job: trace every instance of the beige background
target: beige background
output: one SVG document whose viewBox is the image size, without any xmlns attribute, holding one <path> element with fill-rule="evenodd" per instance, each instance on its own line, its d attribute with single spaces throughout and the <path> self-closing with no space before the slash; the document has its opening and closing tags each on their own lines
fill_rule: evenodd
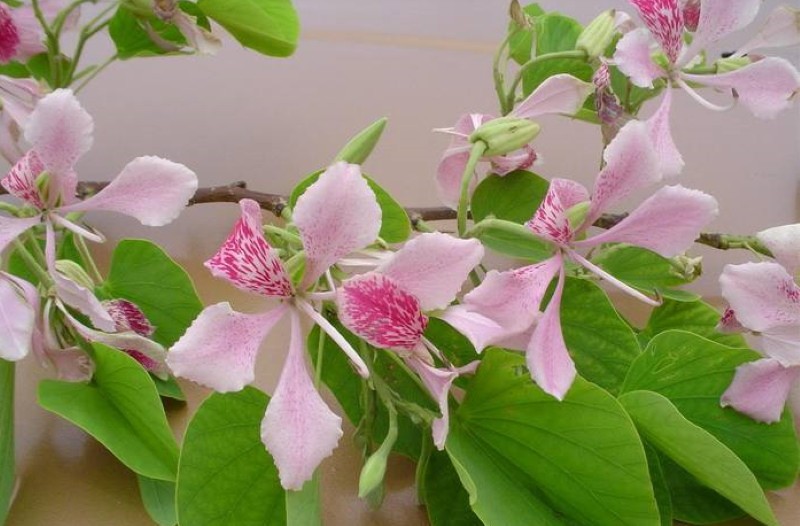
<svg viewBox="0 0 800 526">
<path fill-rule="evenodd" d="M 297 4 L 303 25 L 300 49 L 291 60 L 271 60 L 242 49 L 230 40 L 218 57 L 146 59 L 113 66 L 80 95 L 96 122 L 96 146 L 79 164 L 82 180 L 108 179 L 136 155 L 156 154 L 187 164 L 197 172 L 204 186 L 246 179 L 253 189 L 287 193 L 301 176 L 325 165 L 349 136 L 381 115 L 391 118 L 385 137 L 366 168 L 405 205 L 436 205 L 432 174 L 448 138 L 432 134 L 431 128 L 450 125 L 465 111 L 497 112 L 491 80 L 491 55 L 505 28 L 505 1 L 468 0 L 371 0 L 299 0 Z M 709 113 L 681 94 L 676 97 L 672 125 L 688 166 L 681 182 L 716 195 L 723 212 L 714 229 L 747 234 L 771 225 L 798 221 L 800 110 L 796 107 L 770 122 L 756 120 L 741 108 L 723 114 Z M 13 526 L 61 524 L 94 526 L 150 524 L 139 504 L 134 479 L 118 462 L 79 430 L 39 409 L 34 398 L 36 380 L 46 375 L 30 359 L 21 364 L 18 388 L 18 456 L 22 478 L 19 495 L 9 522 Z M 163 244 L 196 273 L 202 298 L 210 302 L 232 298 L 237 309 L 259 308 L 259 300 L 235 293 L 231 287 L 208 279 L 198 263 L 213 254 L 238 213 L 234 205 L 219 204 L 193 208 L 167 229 L 151 230 L 108 215 L 98 215 L 95 222 L 112 240 L 124 236 L 149 237 Z M 413 468 L 399 459 L 391 468 L 392 479 L 386 508 L 370 513 L 355 499 L 358 457 L 346 436 L 332 459 L 323 464 L 327 524 L 424 524 L 424 514 L 414 505 Z M 600 152 L 597 132 L 588 125 L 543 118 L 544 130 L 536 144 L 544 160 L 542 175 L 574 177 L 589 185 L 594 177 Z M 273 388 L 285 342 L 285 327 L 267 340 L 259 366 L 258 387 Z M 540 3 L 587 21 L 602 7 L 625 7 L 622 1 L 551 0 Z M 784 525 L 800 524 L 799 498 L 791 492 L 772 497 Z M 716 295 L 716 276 L 725 258 L 711 253 L 699 291 Z M 179 432 L 188 410 L 173 406 L 169 411 Z M 107 41 L 90 49 L 90 56 L 103 57 L 111 50 Z M 747 38 L 745 33 L 726 40 L 722 49 L 732 49 Z M 206 393 L 190 386 L 191 409 Z M 795 50 L 782 54 L 798 64 L 800 56 Z"/>
</svg>

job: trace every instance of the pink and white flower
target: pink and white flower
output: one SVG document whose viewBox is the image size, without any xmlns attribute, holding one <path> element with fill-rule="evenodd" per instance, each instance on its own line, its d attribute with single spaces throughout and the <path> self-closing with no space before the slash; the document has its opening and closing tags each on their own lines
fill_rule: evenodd
<svg viewBox="0 0 800 526">
<path fill-rule="evenodd" d="M 453 136 L 450 144 L 445 151 L 437 169 L 436 179 L 440 200 L 449 207 L 456 208 L 460 197 L 460 188 L 472 146 L 469 139 L 473 132 L 482 125 L 494 119 L 492 115 L 480 114 L 467 114 L 460 117 L 454 127 L 441 130 Z M 593 90 L 593 86 L 570 75 L 562 74 L 550 77 L 513 110 L 509 116 L 532 120 L 539 116 L 558 113 L 572 115 L 578 110 Z M 485 158 L 492 166 L 492 172 L 499 175 L 504 175 L 519 169 L 527 169 L 535 163 L 538 157 L 532 147 L 526 146 L 518 151 L 503 155 Z"/>
<path fill-rule="evenodd" d="M 485 251 L 479 241 L 458 239 L 444 233 L 425 233 L 410 241 L 375 270 L 346 280 L 338 290 L 337 301 L 340 321 L 351 331 L 375 347 L 399 352 L 409 366 L 417 372 L 439 405 L 442 416 L 432 423 L 434 444 L 441 450 L 444 446 L 449 425 L 448 406 L 448 393 L 453 381 L 463 372 L 472 371 L 475 367 L 438 369 L 434 366 L 430 353 L 441 354 L 422 336 L 429 321 L 424 312 L 446 308 L 455 298 L 471 270 L 480 263 Z"/>
<path fill-rule="evenodd" d="M 290 276 L 276 252 L 263 236 L 261 210 L 255 201 L 245 199 L 240 202 L 242 216 L 221 248 L 206 264 L 214 275 L 227 280 L 240 289 L 280 300 L 281 304 L 275 309 L 257 314 L 245 314 L 234 311 L 227 302 L 206 307 L 168 354 L 167 362 L 174 374 L 200 383 L 220 392 L 238 391 L 254 380 L 256 355 L 261 342 L 280 319 L 288 313 L 291 319 L 291 339 L 288 355 L 277 386 L 262 423 L 262 441 L 275 460 L 283 488 L 299 490 L 324 458 L 330 455 L 342 434 L 340 417 L 331 411 L 314 388 L 305 362 L 299 314 L 307 314 L 346 353 L 359 373 L 366 377 L 369 371 L 363 360 L 347 341 L 311 304 L 318 299 L 333 299 L 333 293 L 307 292 L 339 259 L 374 242 L 380 229 L 381 211 L 374 194 L 357 166 L 341 162 L 330 167 L 299 198 L 293 212 L 293 220 L 299 231 L 306 256 L 305 274 L 299 287 L 295 287 Z"/>
<path fill-rule="evenodd" d="M 665 257 L 673 257 L 689 248 L 701 229 L 717 214 L 717 201 L 709 195 L 679 186 L 663 186 L 615 226 L 606 231 L 584 239 L 584 234 L 600 215 L 636 191 L 660 181 L 660 164 L 645 123 L 633 121 L 624 126 L 604 152 L 605 167 L 597 177 L 591 197 L 586 189 L 577 182 L 554 178 L 541 205 L 527 225 L 534 233 L 551 243 L 555 253 L 551 258 L 531 266 L 504 272 L 491 271 L 483 283 L 465 296 L 463 304 L 452 308 L 442 317 L 470 338 L 477 350 L 496 342 L 511 347 L 524 346 L 530 371 L 534 379 L 545 392 L 563 400 L 577 372 L 563 340 L 559 312 L 565 277 L 565 261 L 569 259 L 626 292 L 652 305 L 656 302 L 605 272 L 578 253 L 576 249 L 590 249 L 605 243 L 625 243 L 649 249 Z M 558 274 L 558 280 L 554 293 L 543 314 L 539 314 L 539 306 L 551 281 Z"/>
<path fill-rule="evenodd" d="M 30 1 L 26 1 L 18 7 L 11 7 L 5 3 L 0 3 L 0 64 L 7 63 L 12 60 L 26 61 L 32 57 L 47 50 L 44 44 L 45 34 L 36 16 L 33 6 Z M 62 0 L 41 0 L 38 6 L 47 21 L 52 21 L 67 4 Z M 79 8 L 73 8 L 64 24 L 64 29 L 75 27 L 80 12 Z"/>
</svg>

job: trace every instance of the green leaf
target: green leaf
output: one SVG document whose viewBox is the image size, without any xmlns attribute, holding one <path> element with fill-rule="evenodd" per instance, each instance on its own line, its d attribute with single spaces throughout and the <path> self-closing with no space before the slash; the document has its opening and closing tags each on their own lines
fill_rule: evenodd
<svg viewBox="0 0 800 526">
<path fill-rule="evenodd" d="M 142 26 L 142 21 L 128 9 L 124 6 L 120 6 L 110 21 L 108 31 L 111 38 L 114 43 L 119 58 L 123 60 L 136 57 L 157 56 L 171 54 L 152 41 L 146 30 Z M 162 38 L 177 45 L 185 45 L 185 39 L 175 25 L 165 23 L 155 17 L 147 18 L 146 23 L 150 25 L 153 31 Z"/>
<path fill-rule="evenodd" d="M 527 69 L 523 74 L 523 95 L 527 97 L 530 94 L 549 77 L 559 74 L 570 74 L 581 80 L 589 82 L 594 72 L 591 66 L 581 59 L 569 58 L 556 59 L 546 60 L 536 64 L 535 67 Z"/>
<path fill-rule="evenodd" d="M 405 241 L 411 233 L 411 225 L 405 209 L 386 191 L 371 178 L 362 174 L 373 191 L 382 212 L 382 221 L 379 236 L 388 243 L 399 243 Z M 290 196 L 290 206 L 294 208 L 299 197 L 304 193 L 307 188 L 317 181 L 323 171 L 316 171 L 296 185 Z"/>
<path fill-rule="evenodd" d="M 659 95 L 666 84 L 661 80 L 654 81 L 655 89 L 649 89 L 637 87 L 631 83 L 627 76 L 620 72 L 617 67 L 613 66 L 609 68 L 611 75 L 611 83 L 612 89 L 629 114 L 636 115 L 639 111 L 644 102 Z"/>
<path fill-rule="evenodd" d="M 302 489 L 298 491 L 286 491 L 286 507 L 287 517 L 286 524 L 289 526 L 318 526 L 322 525 L 321 518 L 320 481 L 319 469 L 314 474 L 313 478 L 304 484 Z"/>
<path fill-rule="evenodd" d="M 429 319 L 429 323 L 425 331 L 424 336 L 438 348 L 450 362 L 459 367 L 480 359 L 480 355 L 475 350 L 468 338 L 441 319 L 433 317 Z"/>
<path fill-rule="evenodd" d="M 113 253 L 108 279 L 101 288 L 102 294 L 109 298 L 124 298 L 136 304 L 156 329 L 152 339 L 169 348 L 179 339 L 201 311 L 203 306 L 197 294 L 192 281 L 187 272 L 164 252 L 158 245 L 146 240 L 125 239 L 119 242 Z"/>
<path fill-rule="evenodd" d="M 744 338 L 741 334 L 724 334 L 717 331 L 716 327 L 721 315 L 717 310 L 703 301 L 687 302 L 670 301 L 666 300 L 657 308 L 652 311 L 647 324 L 640 334 L 640 341 L 646 342 L 663 332 L 673 329 L 678 329 L 694 333 L 707 339 L 727 346 L 743 348 L 748 347 Z"/>
<path fill-rule="evenodd" d="M 175 502 L 175 493 L 176 487 L 175 482 L 152 479 L 138 475 L 137 477 L 142 501 L 148 513 L 155 523 L 161 526 L 175 526 L 177 523 L 177 518 Z"/>
<path fill-rule="evenodd" d="M 15 483 L 15 459 L 14 436 L 14 409 L 15 363 L 0 359 L 0 524 L 4 524 L 10 507 Z"/>
<path fill-rule="evenodd" d="M 736 504 L 753 517 L 765 524 L 778 526 L 777 521 L 755 476 L 735 454 L 711 434 L 687 420 L 669 400 L 660 394 L 649 391 L 633 391 L 622 395 L 619 400 L 631 416 L 643 437 L 657 449 L 694 476 L 705 485 Z"/>
<path fill-rule="evenodd" d="M 629 417 L 613 397 L 598 387 L 578 377 L 562 402 L 540 391 L 523 367 L 525 361 L 522 355 L 499 350 L 488 350 L 462 404 L 455 413 L 447 448 L 472 498 L 473 510 L 488 524 L 552 524 L 554 517 L 563 517 L 563 521 L 595 526 L 654 526 L 659 524 L 659 515 L 649 477 L 648 466 L 643 447 Z M 515 485 L 519 488 L 511 494 L 495 493 L 496 501 L 480 501 L 499 490 L 486 486 L 495 483 L 502 485 Z M 540 512 L 542 502 L 551 510 L 550 517 Z M 465 481 L 464 470 L 469 474 Z"/>
<path fill-rule="evenodd" d="M 378 142 L 389 119 L 384 117 L 376 121 L 353 137 L 342 149 L 335 157 L 334 162 L 340 161 L 344 161 L 348 163 L 361 165 L 365 162 Z"/>
<path fill-rule="evenodd" d="M 549 185 L 548 181 L 531 172 L 518 170 L 504 176 L 490 175 L 483 180 L 474 191 L 471 202 L 471 209 L 474 221 L 478 222 L 490 216 L 501 219 L 518 223 L 524 223 L 531 219 L 547 192 Z"/>
<path fill-rule="evenodd" d="M 479 239 L 485 246 L 501 254 L 515 258 L 522 259 L 532 262 L 538 262 L 551 257 L 555 249 L 553 245 L 539 237 L 526 227 L 517 223 L 500 219 L 487 218 L 474 225 L 468 233 L 469 236 Z"/>
<path fill-rule="evenodd" d="M 618 279 L 636 288 L 651 294 L 655 294 L 661 290 L 686 284 L 690 281 L 679 275 L 672 265 L 669 260 L 651 251 L 638 247 L 623 245 L 617 245 L 601 252 L 597 257 L 593 258 L 593 262 Z"/>
<path fill-rule="evenodd" d="M 39 384 L 38 399 L 41 406 L 75 424 L 98 440 L 125 465 L 138 474 L 160 480 L 175 480 L 178 460 L 178 448 L 169 426 L 158 394 L 148 373 L 132 358 L 125 353 L 96 343 L 93 347 L 92 357 L 95 364 L 95 373 L 90 383 L 77 383 L 54 380 L 44 380 Z"/>
<path fill-rule="evenodd" d="M 238 41 L 244 46 L 266 55 L 281 57 L 289 56 L 295 51 L 299 32 L 299 23 L 296 11 L 289 0 L 198 0 L 197 5 L 207 16 L 221 25 Z"/>
<path fill-rule="evenodd" d="M 533 38 L 535 31 L 535 27 L 527 28 L 519 28 L 511 21 L 509 27 L 509 31 L 516 31 L 509 40 L 509 56 L 520 65 L 523 64 L 531 59 L 533 43 Z M 545 11 L 537 4 L 530 4 L 522 8 L 528 17 L 533 18 L 543 15 Z"/>
<path fill-rule="evenodd" d="M 660 516 L 661 526 L 673 526 L 673 512 L 671 498 L 669 490 L 662 467 L 660 458 L 658 452 L 651 446 L 645 444 L 645 451 L 647 457 L 649 472 Z"/>
<path fill-rule="evenodd" d="M 446 452 L 434 451 L 429 458 L 427 468 L 425 472 L 424 496 L 428 517 L 432 526 L 479 526 L 483 524 L 478 518 L 470 507 L 469 495 L 461 484 L 457 472 Z"/>
<path fill-rule="evenodd" d="M 561 325 L 566 345 L 575 362 L 579 374 L 613 393 L 618 392 L 633 361 L 640 355 L 641 351 L 635 335 L 627 323 L 619 315 L 605 292 L 596 284 L 590 281 L 567 277 L 561 305 Z"/>
<path fill-rule="evenodd" d="M 38 80 L 46 83 L 47 85 L 52 86 L 53 82 L 51 76 L 50 62 L 47 53 L 41 53 L 30 58 L 26 64 L 31 76 Z"/>
<path fill-rule="evenodd" d="M 170 398 L 179 401 L 186 401 L 186 397 L 177 381 L 173 377 L 169 377 L 166 381 L 159 378 L 151 376 L 161 397 Z"/>
<path fill-rule="evenodd" d="M 28 69 L 25 65 L 15 61 L 10 62 L 5 64 L 0 65 L 0 74 L 10 77 L 15 78 L 26 78 L 30 76 L 30 73 Z"/>
<path fill-rule="evenodd" d="M 180 526 L 282 526 L 286 524 L 285 493 L 280 484 L 276 466 L 260 440 L 260 427 L 269 400 L 268 396 L 251 386 L 235 393 L 212 394 L 198 409 L 187 428 L 183 443 L 177 483 L 177 510 Z"/>
<path fill-rule="evenodd" d="M 734 349 L 685 331 L 667 331 L 653 338 L 645 351 L 633 364 L 623 386 L 623 392 L 638 390 L 654 391 L 668 398 L 689 421 L 710 433 L 734 452 L 753 472 L 763 487 L 773 489 L 784 487 L 793 483 L 800 468 L 800 453 L 791 416 L 786 410 L 780 422 L 769 425 L 759 423 L 731 408 L 721 408 L 720 403 L 721 396 L 731 383 L 736 367 L 761 357 L 749 349 Z"/>
<path fill-rule="evenodd" d="M 540 56 L 546 54 L 562 51 L 574 50 L 578 37 L 583 29 L 582 25 L 574 19 L 555 12 L 551 12 L 538 17 L 536 20 L 537 30 L 537 55 Z"/>
</svg>

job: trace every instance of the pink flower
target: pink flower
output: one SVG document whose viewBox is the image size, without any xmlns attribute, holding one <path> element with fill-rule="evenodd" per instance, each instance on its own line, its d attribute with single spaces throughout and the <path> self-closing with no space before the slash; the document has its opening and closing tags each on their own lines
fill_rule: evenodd
<svg viewBox="0 0 800 526">
<path fill-rule="evenodd" d="M 262 422 L 262 441 L 274 458 L 284 488 L 298 490 L 310 479 L 319 463 L 333 452 L 342 434 L 340 417 L 331 411 L 314 388 L 305 362 L 300 324 L 300 312 L 306 314 L 340 346 L 363 377 L 368 375 L 368 367 L 347 341 L 309 302 L 319 299 L 332 299 L 333 293 L 307 292 L 339 259 L 374 242 L 380 229 L 381 213 L 374 194 L 363 177 L 358 166 L 340 162 L 328 168 L 298 200 L 293 212 L 293 220 L 299 231 L 306 256 L 305 274 L 299 287 L 295 287 L 279 256 L 263 237 L 261 209 L 254 200 L 241 200 L 242 216 L 221 248 L 206 264 L 215 276 L 225 278 L 240 289 L 282 301 L 276 309 L 256 314 L 246 314 L 233 311 L 227 302 L 206 307 L 168 354 L 167 363 L 174 373 L 222 392 L 237 391 L 254 380 L 256 355 L 261 342 L 285 313 L 291 317 L 291 338 L 288 355 L 277 386 Z"/>
<path fill-rule="evenodd" d="M 437 185 L 441 202 L 455 209 L 459 200 L 461 183 L 472 146 L 469 140 L 472 133 L 483 124 L 492 120 L 493 116 L 482 114 L 469 114 L 461 116 L 453 128 L 440 130 L 454 135 L 437 168 Z M 584 82 L 570 75 L 563 74 L 550 77 L 543 83 L 511 112 L 510 117 L 533 119 L 542 115 L 560 113 L 571 115 L 577 111 L 592 91 L 592 85 Z M 515 170 L 530 168 L 537 159 L 537 154 L 529 145 L 506 155 L 489 157 L 484 160 L 491 162 L 493 174 L 505 175 Z"/>
<path fill-rule="evenodd" d="M 19 161 L 25 153 L 19 145 L 22 132 L 30 115 L 43 94 L 39 85 L 36 81 L 29 79 L 16 79 L 0 75 L 0 103 L 2 107 L 0 114 L 0 154 L 12 165 Z"/>
<path fill-rule="evenodd" d="M 590 249 L 605 243 L 625 243 L 649 249 L 665 257 L 675 256 L 689 247 L 699 232 L 717 213 L 717 203 L 710 195 L 680 186 L 663 186 L 611 229 L 584 239 L 584 234 L 599 216 L 634 192 L 660 180 L 659 163 L 645 123 L 633 121 L 623 127 L 604 152 L 605 167 L 597 177 L 591 197 L 584 187 L 572 180 L 554 179 L 541 205 L 527 225 L 535 233 L 553 245 L 556 254 L 541 263 L 505 272 L 491 271 L 482 284 L 465 296 L 463 304 L 449 309 L 443 318 L 470 338 L 477 349 L 499 342 L 511 347 L 523 345 L 526 350 L 528 366 L 534 379 L 545 392 L 563 400 L 577 372 L 562 337 L 559 311 L 564 282 L 564 263 L 569 259 L 630 294 L 651 304 L 655 302 L 607 273 L 579 254 L 575 249 Z M 549 283 L 558 274 L 558 281 L 555 291 L 543 314 L 539 314 L 539 307 Z"/>
<path fill-rule="evenodd" d="M 451 367 L 444 369 L 435 368 L 429 350 L 438 355 L 439 351 L 422 336 L 429 321 L 423 311 L 444 309 L 454 300 L 471 270 L 480 263 L 484 252 L 482 245 L 476 240 L 464 240 L 440 233 L 425 233 L 410 241 L 375 270 L 346 280 L 338 291 L 337 300 L 340 320 L 351 331 L 375 347 L 397 351 L 420 376 L 439 404 L 442 416 L 433 422 L 434 443 L 441 450 L 444 446 L 449 424 L 447 399 L 451 384 L 459 374 L 466 371 Z"/>
<path fill-rule="evenodd" d="M 32 4 L 26 1 L 21 6 L 12 8 L 5 3 L 0 3 L 0 64 L 8 63 L 13 60 L 26 61 L 35 55 L 45 52 L 47 49 L 43 42 L 45 37 L 44 32 L 35 14 Z M 41 0 L 39 6 L 46 20 L 51 21 L 67 3 L 62 0 Z M 79 13 L 79 9 L 74 9 L 64 24 L 64 28 L 68 29 L 75 26 Z"/>
</svg>

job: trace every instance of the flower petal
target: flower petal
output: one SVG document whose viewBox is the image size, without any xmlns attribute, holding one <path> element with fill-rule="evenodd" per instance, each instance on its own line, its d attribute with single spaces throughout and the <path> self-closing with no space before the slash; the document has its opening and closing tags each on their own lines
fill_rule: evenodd
<svg viewBox="0 0 800 526">
<path fill-rule="evenodd" d="M 244 199 L 239 202 L 242 214 L 240 218 L 235 224 L 232 231 L 217 253 L 204 264 L 214 276 L 226 279 L 242 290 L 253 292 L 266 296 L 289 297 L 294 293 L 290 278 L 279 257 L 265 239 L 262 230 L 262 213 L 259 204 L 249 199 Z"/>
<path fill-rule="evenodd" d="M 681 173 L 685 164 L 681 155 L 674 143 L 672 136 L 669 122 L 672 96 L 672 90 L 668 87 L 665 91 L 661 104 L 658 109 L 646 122 L 647 128 L 661 167 L 661 171 L 665 177 L 674 177 Z"/>
<path fill-rule="evenodd" d="M 629 0 L 635 6 L 645 24 L 664 52 L 673 64 L 677 61 L 681 51 L 683 43 L 682 39 L 684 27 L 683 13 L 678 0 Z"/>
<path fill-rule="evenodd" d="M 306 286 L 316 281 L 329 267 L 348 254 L 364 247 L 375 241 L 381 228 L 381 210 L 376 200 L 375 195 L 362 175 L 359 166 L 340 162 L 329 167 L 299 198 L 293 212 L 293 220 L 300 232 L 307 257 L 303 284 Z"/>
<path fill-rule="evenodd" d="M 756 234 L 757 239 L 767 247 L 776 259 L 790 274 L 794 275 L 800 268 L 800 224 L 794 224 L 775 227 L 764 230 Z"/>
<path fill-rule="evenodd" d="M 504 176 L 516 170 L 525 170 L 534 165 L 538 158 L 536 151 L 527 144 L 524 147 L 514 152 L 503 155 L 494 156 L 489 158 L 492 168 L 493 173 L 500 176 Z"/>
<path fill-rule="evenodd" d="M 627 243 L 648 249 L 668 258 L 680 254 L 689 248 L 705 226 L 713 220 L 718 212 L 718 202 L 711 196 L 699 191 L 676 185 L 663 187 L 642 203 L 617 225 L 602 233 L 574 243 L 574 247 L 591 247 L 610 242 Z"/>
<path fill-rule="evenodd" d="M 728 306 L 727 305 L 716 327 L 717 331 L 724 334 L 742 333 L 745 329 L 736 317 L 735 311 Z"/>
<path fill-rule="evenodd" d="M 24 218 L 8 217 L 0 216 L 0 253 L 10 244 L 24 232 L 41 222 L 41 217 L 39 216 Z"/>
<path fill-rule="evenodd" d="M 722 294 L 736 314 L 737 319 L 750 330 L 764 333 L 780 326 L 795 326 L 800 337 L 800 288 L 781 265 L 771 262 L 762 262 L 737 265 L 726 265 L 720 277 L 720 283 Z"/>
<path fill-rule="evenodd" d="M 205 55 L 215 55 L 221 49 L 222 45 L 221 40 L 211 32 L 199 26 L 186 14 L 176 9 L 175 15 L 172 17 L 171 21 L 180 31 L 186 39 L 190 46 L 200 54 Z"/>
<path fill-rule="evenodd" d="M 476 239 L 463 240 L 443 233 L 424 233 L 409 241 L 390 259 L 379 266 L 376 270 L 392 279 L 405 291 L 418 299 L 421 309 L 425 311 L 445 308 L 452 302 L 473 268 L 479 264 L 484 254 L 483 245 Z"/>
<path fill-rule="evenodd" d="M 800 89 L 800 72 L 789 62 L 783 58 L 773 57 L 767 57 L 734 71 L 716 75 L 702 75 L 682 74 L 683 78 L 689 81 L 712 87 L 733 89 L 741 104 L 748 108 L 757 118 L 772 118 L 785 109 L 791 106 L 791 99 Z"/>
<path fill-rule="evenodd" d="M 47 47 L 43 43 L 45 35 L 31 5 L 23 5 L 12 10 L 11 13 L 19 35 L 19 43 L 17 47 L 15 59 L 19 61 L 24 62 L 36 55 L 47 51 Z"/>
<path fill-rule="evenodd" d="M 45 204 L 41 197 L 39 190 L 36 184 L 36 179 L 41 173 L 45 171 L 45 167 L 39 158 L 35 151 L 31 150 L 26 153 L 11 169 L 7 175 L 0 181 L 0 185 L 7 190 L 10 194 L 23 200 L 29 204 L 40 210 L 45 209 Z"/>
<path fill-rule="evenodd" d="M 421 313 L 419 300 L 391 278 L 377 272 L 372 272 L 356 276 L 344 282 L 338 291 L 337 300 L 340 321 L 351 331 L 376 347 L 387 349 L 413 350 L 420 341 L 428 322 L 427 318 Z"/>
<path fill-rule="evenodd" d="M 32 79 L 18 79 L 0 75 L 0 98 L 3 104 L 3 110 L 7 112 L 14 121 L 24 128 L 39 99 L 43 96 L 43 92 L 38 82 Z"/>
<path fill-rule="evenodd" d="M 700 10 L 700 17 L 691 45 L 687 51 L 681 65 L 690 60 L 710 44 L 731 33 L 743 28 L 751 23 L 757 15 L 762 2 L 758 0 L 702 0 Z"/>
<path fill-rule="evenodd" d="M 149 337 L 153 335 L 155 329 L 142 311 L 137 305 L 130 301 L 121 298 L 111 300 L 103 301 L 102 304 L 116 324 L 117 332 L 132 331 L 142 336 Z"/>
<path fill-rule="evenodd" d="M 84 211 L 96 210 L 117 212 L 133 217 L 148 226 L 162 226 L 171 222 L 182 212 L 197 189 L 198 183 L 195 173 L 183 165 L 153 156 L 135 158 L 122 171 L 119 175 L 97 194 L 80 202 L 61 208 L 61 212 Z"/>
<path fill-rule="evenodd" d="M 415 355 L 406 360 L 406 364 L 417 373 L 439 406 L 441 417 L 434 420 L 432 424 L 432 429 L 434 445 L 441 451 L 444 447 L 449 429 L 449 410 L 448 395 L 453 382 L 459 375 L 457 371 L 436 368 L 424 362 Z"/>
<path fill-rule="evenodd" d="M 563 338 L 560 321 L 560 306 L 564 283 L 564 272 L 562 267 L 555 291 L 550 301 L 534 331 L 526 353 L 528 367 L 534 380 L 543 391 L 553 396 L 559 400 L 563 399 L 571 386 L 577 373 L 574 363 L 570 356 Z"/>
<path fill-rule="evenodd" d="M 464 146 L 452 147 L 445 151 L 441 160 L 437 168 L 436 179 L 437 190 L 440 201 L 447 206 L 453 209 L 457 209 L 460 196 L 460 190 L 462 178 L 467 165 L 470 152 L 470 147 L 467 140 L 463 139 Z M 473 190 L 477 183 L 473 183 L 471 190 Z M 453 142 L 457 140 L 462 138 L 456 138 Z"/>
<path fill-rule="evenodd" d="M 588 191 L 580 184 L 571 180 L 555 178 L 550 183 L 547 194 L 533 216 L 525 225 L 534 232 L 545 239 L 561 244 L 567 244 L 573 237 L 575 232 L 566 213 L 568 209 L 575 205 L 589 200 Z"/>
<path fill-rule="evenodd" d="M 438 317 L 448 324 L 467 338 L 478 353 L 488 346 L 503 340 L 508 333 L 507 329 L 489 317 L 470 309 L 464 305 L 456 305 L 449 308 Z"/>
<path fill-rule="evenodd" d="M 0 280 L 0 358 L 10 361 L 16 361 L 25 357 L 31 351 L 33 343 L 33 334 L 35 326 L 36 304 L 29 303 L 28 294 L 32 286 L 26 282 L 9 279 L 4 272 Z M 38 299 L 34 289 L 33 298 Z M 26 288 L 21 288 L 22 283 L 26 283 Z"/>
<path fill-rule="evenodd" d="M 593 190 L 591 207 L 585 224 L 591 224 L 604 212 L 621 202 L 634 192 L 658 182 L 662 179 L 661 166 L 647 124 L 639 121 L 630 121 L 619 132 L 603 152 L 605 166 L 597 176 Z"/>
<path fill-rule="evenodd" d="M 754 38 L 749 41 L 738 50 L 736 54 L 742 56 L 756 49 L 780 47 L 790 46 L 800 44 L 800 10 L 785 5 L 783 6 L 778 6 L 769 16 L 765 23 Z"/>
<path fill-rule="evenodd" d="M 287 306 L 283 304 L 273 310 L 257 314 L 244 314 L 232 310 L 229 303 L 225 302 L 206 307 L 169 352 L 166 360 L 168 365 L 175 375 L 185 378 L 209 387 L 219 392 L 237 391 L 253 381 L 256 355 L 262 341 L 287 310 Z"/>
<path fill-rule="evenodd" d="M 558 74 L 548 78 L 539 86 L 511 112 L 511 116 L 520 118 L 533 119 L 539 116 L 549 114 L 559 114 L 572 115 L 580 109 L 586 99 L 594 90 L 593 85 L 568 74 Z"/>
<path fill-rule="evenodd" d="M 49 172 L 58 176 L 71 172 L 78 159 L 92 147 L 93 119 L 83 108 L 70 90 L 58 89 L 40 100 L 30 117 L 25 130 L 25 138 L 37 153 Z"/>
<path fill-rule="evenodd" d="M 648 32 L 642 27 L 625 34 L 617 44 L 614 56 L 614 61 L 621 72 L 627 76 L 634 85 L 643 88 L 652 88 L 655 80 L 665 76 L 664 70 L 651 59 L 651 47 L 652 41 Z"/>
<path fill-rule="evenodd" d="M 762 333 L 761 344 L 764 354 L 779 361 L 785 366 L 800 366 L 800 325 L 796 324 L 773 327 Z"/>
<path fill-rule="evenodd" d="M 800 376 L 800 367 L 783 367 L 777 360 L 765 359 L 737 366 L 733 381 L 722 396 L 721 403 L 723 407 L 730 406 L 758 421 L 768 423 L 773 423 L 779 421 L 791 388 Z"/>
<path fill-rule="evenodd" d="M 268 405 L 261 427 L 262 441 L 275 460 L 282 486 L 289 490 L 298 490 L 310 479 L 320 462 L 332 453 L 342 435 L 341 418 L 331 411 L 314 387 L 308 372 L 304 357 L 303 344 L 299 318 L 296 312 L 291 312 L 291 334 L 290 349 L 274 394 Z"/>
</svg>

